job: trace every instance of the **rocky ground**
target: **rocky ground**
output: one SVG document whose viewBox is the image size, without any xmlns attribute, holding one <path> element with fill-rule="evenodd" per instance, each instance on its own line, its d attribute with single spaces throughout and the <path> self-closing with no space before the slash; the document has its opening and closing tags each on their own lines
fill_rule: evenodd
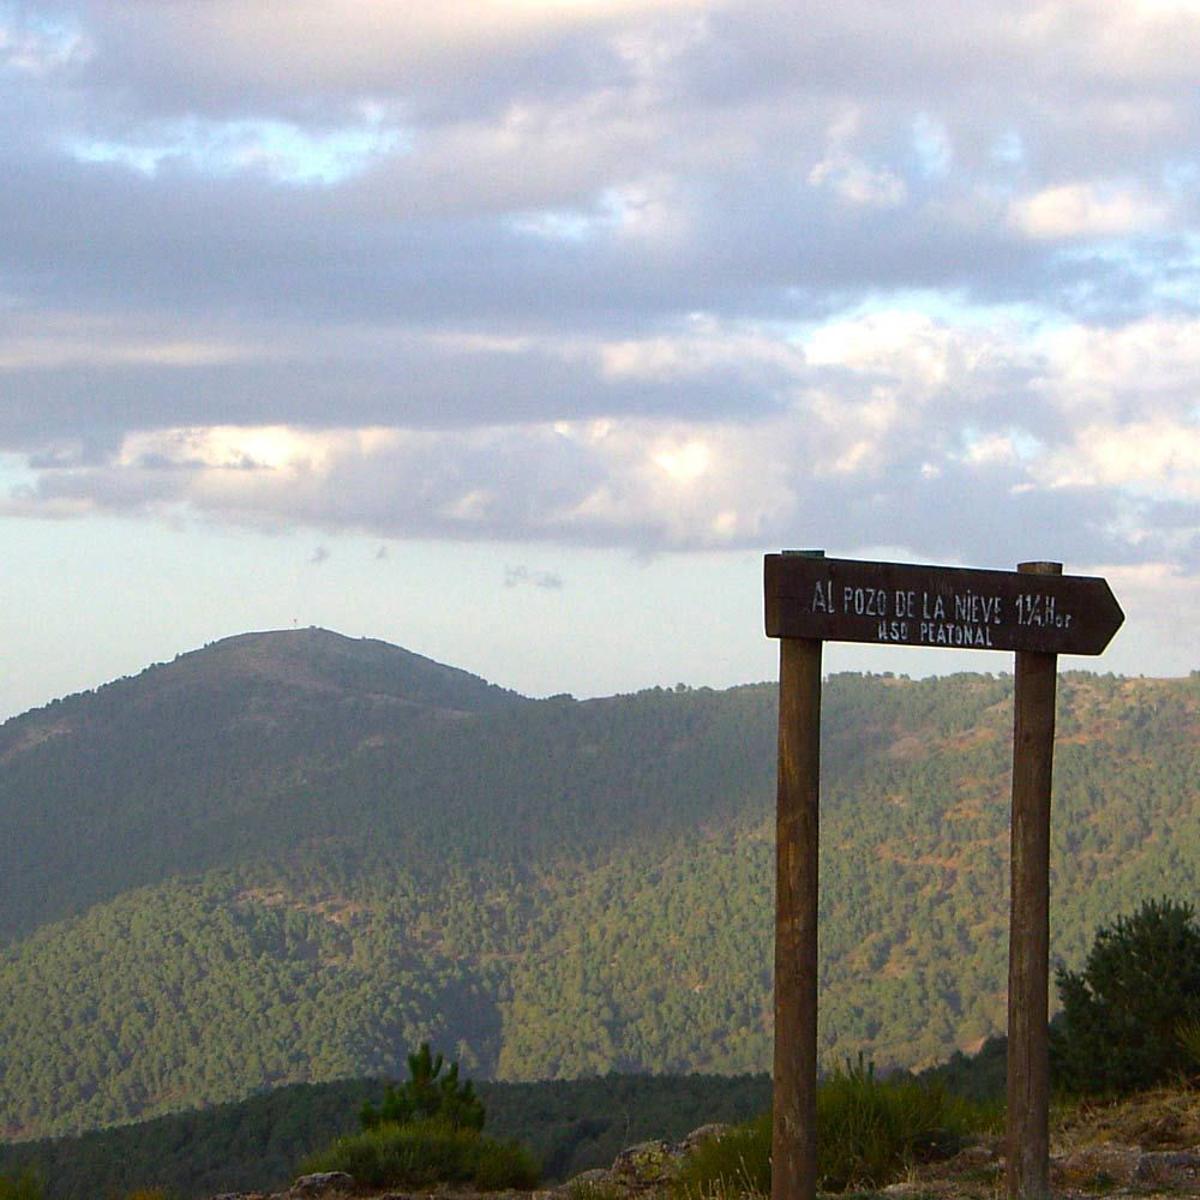
<svg viewBox="0 0 1200 1200">
<path fill-rule="evenodd" d="M 1056 1113 L 1052 1122 L 1051 1185 L 1054 1194 L 1065 1197 L 1103 1196 L 1108 1198 L 1200 1195 L 1200 1092 L 1170 1088 L 1106 1104 L 1084 1104 Z M 905 1179 L 882 1189 L 884 1196 L 945 1198 L 950 1200 L 995 1200 L 1005 1194 L 1005 1170 L 1003 1138 L 982 1138 L 947 1161 L 919 1166 Z"/>
<path fill-rule="evenodd" d="M 1138 1198 L 1200 1196 L 1200 1091 L 1174 1090 L 1150 1093 L 1114 1104 L 1080 1106 L 1055 1115 L 1052 1132 L 1051 1184 L 1054 1194 L 1068 1200 L 1079 1197 Z M 702 1126 L 677 1144 L 654 1140 L 624 1150 L 608 1169 L 588 1172 L 560 1186 L 531 1193 L 490 1193 L 488 1200 L 655 1200 L 667 1194 L 681 1161 L 701 1140 L 721 1134 L 723 1126 Z M 981 1137 L 948 1160 L 911 1167 L 904 1178 L 878 1190 L 875 1195 L 916 1200 L 998 1200 L 1006 1194 L 1003 1138 Z M 261 1193 L 217 1197 L 213 1200 L 386 1200 L 483 1200 L 464 1191 L 379 1192 L 359 1189 L 348 1175 L 301 1176 L 288 1191 L 270 1196 Z"/>
</svg>

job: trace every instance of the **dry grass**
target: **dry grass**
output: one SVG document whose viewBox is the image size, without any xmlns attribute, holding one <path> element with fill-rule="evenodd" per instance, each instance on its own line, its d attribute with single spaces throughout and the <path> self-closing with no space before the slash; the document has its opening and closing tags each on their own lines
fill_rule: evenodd
<svg viewBox="0 0 1200 1200">
<path fill-rule="evenodd" d="M 1109 1102 L 1081 1101 L 1056 1113 L 1052 1135 L 1055 1152 L 1065 1152 L 1106 1142 L 1137 1146 L 1144 1150 L 1168 1150 L 1192 1148 L 1200 1144 L 1200 1089 L 1182 1087 L 1160 1089 Z"/>
</svg>

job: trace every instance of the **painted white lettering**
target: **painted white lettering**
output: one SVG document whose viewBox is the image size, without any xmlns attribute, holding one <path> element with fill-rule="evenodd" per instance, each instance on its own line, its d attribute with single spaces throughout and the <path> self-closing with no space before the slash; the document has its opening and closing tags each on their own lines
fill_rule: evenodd
<svg viewBox="0 0 1200 1200">
<path fill-rule="evenodd" d="M 859 587 L 855 588 L 845 587 L 843 595 L 844 610 L 859 616 L 876 617 L 887 617 L 887 594 L 885 590 L 871 587 Z"/>
<path fill-rule="evenodd" d="M 992 639 L 990 626 L 980 623 L 947 622 L 937 621 L 922 621 L 917 626 L 917 641 L 924 644 L 963 647 L 994 648 Z M 883 629 L 886 623 L 881 623 L 880 640 L 884 640 Z M 904 640 L 907 640 L 907 623 L 903 623 L 905 631 Z M 893 637 L 888 640 L 900 640 Z M 898 623 L 892 622 L 893 627 Z"/>
</svg>

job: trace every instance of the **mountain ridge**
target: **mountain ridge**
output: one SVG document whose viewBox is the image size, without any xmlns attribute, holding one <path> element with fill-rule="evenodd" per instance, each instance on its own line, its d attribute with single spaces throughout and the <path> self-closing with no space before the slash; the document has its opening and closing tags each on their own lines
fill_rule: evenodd
<svg viewBox="0 0 1200 1200">
<path fill-rule="evenodd" d="M 91 742 L 51 737 L 0 767 L 0 917 L 9 937 L 0 962 L 0 1137 L 68 1132 L 241 1096 L 263 1085 L 402 1071 L 405 1052 L 424 1039 L 450 1050 L 480 1079 L 568 1078 L 611 1071 L 759 1072 L 769 1061 L 776 687 L 653 690 L 592 701 L 501 699 L 475 712 L 379 701 L 370 690 L 291 689 L 269 725 L 239 718 L 279 699 L 278 683 L 216 669 L 213 656 L 187 665 L 213 671 L 214 687 L 133 705 L 146 680 L 72 702 L 107 714 Z M 822 835 L 822 1052 L 828 1065 L 862 1050 L 883 1065 L 923 1066 L 996 1031 L 1003 1021 L 1012 678 L 979 673 L 927 680 L 845 674 L 824 683 Z M 1162 889 L 1193 895 L 1200 880 L 1200 675 L 1163 682 L 1070 672 L 1061 675 L 1053 841 L 1055 955 L 1077 962 L 1098 925 Z M 333 638 L 315 645 L 375 657 L 378 649 Z M 247 643 L 220 651 L 244 659 Z"/>
</svg>

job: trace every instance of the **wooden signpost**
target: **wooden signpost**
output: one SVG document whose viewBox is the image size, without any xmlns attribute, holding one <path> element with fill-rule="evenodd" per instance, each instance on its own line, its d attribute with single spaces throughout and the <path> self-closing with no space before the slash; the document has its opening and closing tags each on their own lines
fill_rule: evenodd
<svg viewBox="0 0 1200 1200">
<path fill-rule="evenodd" d="M 1027 562 L 1013 572 L 831 559 L 818 550 L 766 555 L 764 569 L 766 633 L 780 641 L 773 1163 L 772 1200 L 813 1200 L 816 1193 L 817 962 L 820 707 L 822 643 L 829 640 L 902 645 L 1015 651 L 1015 711 L 1013 758 L 1008 1026 L 1008 1190 L 1011 1200 L 1044 1200 L 1048 1195 L 1048 1070 L 1049 824 L 1058 653 L 1096 655 L 1103 651 L 1125 617 L 1102 578 L 1062 576 L 1059 563 Z"/>
</svg>

